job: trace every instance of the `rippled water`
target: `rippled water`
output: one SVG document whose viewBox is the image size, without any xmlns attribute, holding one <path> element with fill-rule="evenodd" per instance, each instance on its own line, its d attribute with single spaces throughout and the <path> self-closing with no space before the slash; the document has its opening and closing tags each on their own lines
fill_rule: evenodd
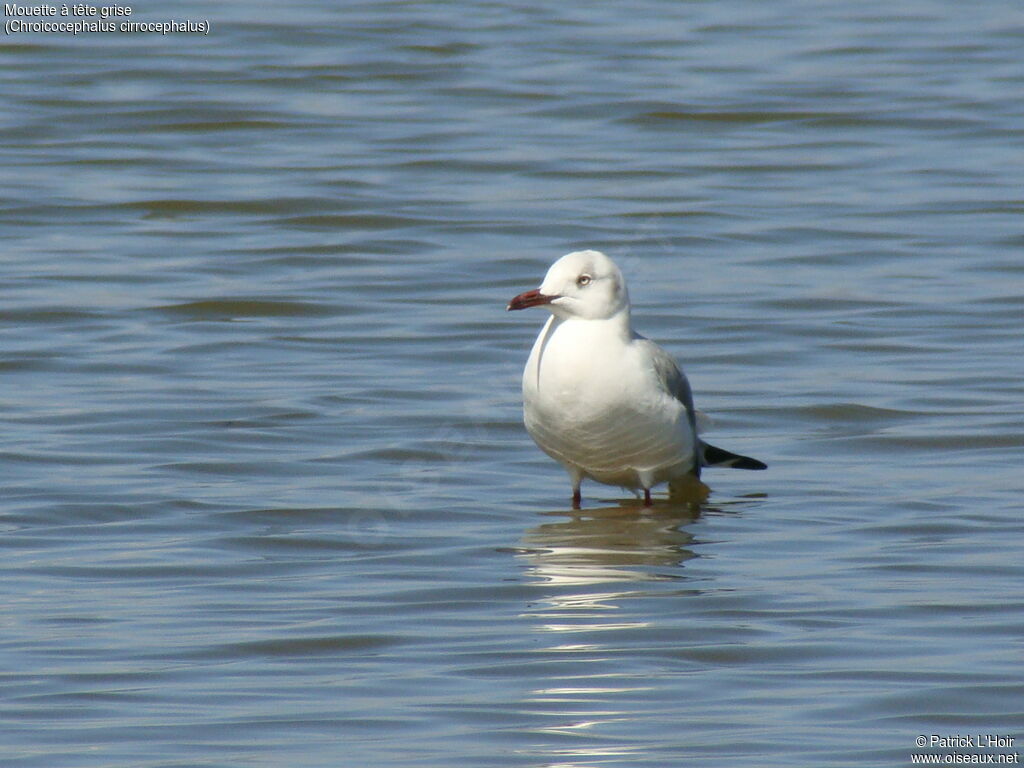
<svg viewBox="0 0 1024 768">
<path fill-rule="evenodd" d="M 310 3 L 298 8 L 180 5 L 177 15 L 211 19 L 211 35 L 19 35 L 3 39 L 2 66 L 0 455 L 0 737 L 6 766 L 430 766 L 905 765 L 919 734 L 992 733 L 1024 739 L 1022 514 L 1024 247 L 1024 17 L 1017 3 L 832 4 L 661 2 L 624 5 L 480 3 Z M 520 423 L 518 377 L 543 313 L 504 313 L 506 299 L 538 284 L 549 261 L 576 247 L 600 247 L 618 260 L 630 282 L 636 325 L 684 363 L 715 443 L 768 461 L 768 473 L 708 472 L 713 496 L 698 509 L 658 501 L 649 513 L 620 490 L 584 485 L 584 510 L 572 514 L 565 475 L 532 445 Z M 137 20 L 162 20 L 162 11 L 137 7 Z"/>
</svg>

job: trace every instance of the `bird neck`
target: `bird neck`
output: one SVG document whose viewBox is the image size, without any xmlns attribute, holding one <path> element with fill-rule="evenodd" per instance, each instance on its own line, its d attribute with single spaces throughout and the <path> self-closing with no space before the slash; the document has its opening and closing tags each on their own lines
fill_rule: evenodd
<svg viewBox="0 0 1024 768">
<path fill-rule="evenodd" d="M 606 338 L 611 337 L 620 339 L 624 343 L 629 341 L 633 335 L 631 327 L 629 307 L 623 307 L 611 316 L 603 318 L 562 317 L 554 315 L 552 331 L 564 326 L 566 330 L 598 336 Z"/>
</svg>

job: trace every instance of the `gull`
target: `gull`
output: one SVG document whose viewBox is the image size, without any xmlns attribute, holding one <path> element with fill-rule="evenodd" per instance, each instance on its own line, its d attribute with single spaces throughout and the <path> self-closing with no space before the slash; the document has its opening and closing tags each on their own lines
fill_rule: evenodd
<svg viewBox="0 0 1024 768">
<path fill-rule="evenodd" d="M 569 253 L 552 264 L 539 288 L 516 295 L 507 306 L 508 311 L 541 306 L 552 312 L 535 341 L 524 370 L 522 383 L 525 428 L 539 447 L 567 470 L 571 480 L 573 509 L 580 509 L 582 479 L 644 492 L 644 506 L 651 506 L 651 488 L 667 481 L 671 492 L 699 481 L 702 466 L 717 466 L 756 470 L 767 469 L 761 461 L 712 446 L 698 437 L 698 418 L 688 380 L 665 349 L 632 330 L 628 290 L 622 273 L 610 257 L 594 249 Z"/>
</svg>

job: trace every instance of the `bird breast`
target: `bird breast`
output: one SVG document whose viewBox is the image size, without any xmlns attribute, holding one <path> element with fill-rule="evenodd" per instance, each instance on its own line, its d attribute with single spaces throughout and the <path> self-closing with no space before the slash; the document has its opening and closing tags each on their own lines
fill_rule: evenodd
<svg viewBox="0 0 1024 768">
<path fill-rule="evenodd" d="M 524 419 L 528 432 L 544 451 L 564 464 L 575 466 L 599 481 L 634 486 L 636 471 L 656 471 L 691 464 L 693 439 L 684 406 L 655 381 L 655 371 L 640 356 L 626 333 L 617 333 L 600 321 L 559 321 L 551 317 L 539 335 L 526 366 L 523 379 Z"/>
</svg>

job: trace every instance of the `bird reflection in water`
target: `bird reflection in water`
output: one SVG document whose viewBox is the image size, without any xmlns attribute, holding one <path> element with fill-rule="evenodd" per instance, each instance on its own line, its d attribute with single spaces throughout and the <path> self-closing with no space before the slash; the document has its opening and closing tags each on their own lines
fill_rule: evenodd
<svg viewBox="0 0 1024 768">
<path fill-rule="evenodd" d="M 624 647 L 641 647 L 658 628 L 660 610 L 665 609 L 662 598 L 675 602 L 698 590 L 680 588 L 683 564 L 697 555 L 689 548 L 695 538 L 685 527 L 699 518 L 702 507 L 698 501 L 659 502 L 651 509 L 638 500 L 574 513 L 566 520 L 564 511 L 547 513 L 553 519 L 528 530 L 517 553 L 527 564 L 527 575 L 541 594 L 524 615 L 546 641 L 542 653 L 551 656 L 547 674 L 536 681 L 522 706 L 541 720 L 534 729 L 539 739 L 532 757 L 542 757 L 560 766 L 587 766 L 615 757 L 637 756 L 643 747 L 619 736 L 660 682 L 614 661 Z"/>
<path fill-rule="evenodd" d="M 678 566 L 696 555 L 687 549 L 694 537 L 682 527 L 697 520 L 701 507 L 691 503 L 658 505 L 654 509 L 641 507 L 639 502 L 623 502 L 616 506 L 585 510 L 584 514 L 576 513 L 570 518 L 541 524 L 526 532 L 520 553 L 529 563 L 529 573 L 538 584 L 559 585 L 581 585 L 614 582 L 632 582 L 679 578 Z M 549 516 L 563 518 L 565 512 L 551 512 Z"/>
</svg>

